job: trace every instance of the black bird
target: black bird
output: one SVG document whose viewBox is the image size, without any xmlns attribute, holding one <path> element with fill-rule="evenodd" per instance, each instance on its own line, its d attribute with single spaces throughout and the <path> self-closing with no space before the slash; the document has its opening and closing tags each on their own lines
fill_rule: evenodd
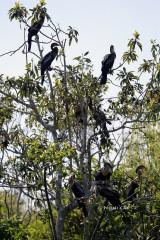
<svg viewBox="0 0 160 240">
<path fill-rule="evenodd" d="M 71 187 L 71 189 L 76 198 L 78 198 L 77 202 L 78 202 L 79 207 L 82 208 L 83 213 L 86 218 L 88 215 L 88 213 L 85 202 L 83 198 L 85 196 L 85 192 L 83 188 L 78 181 L 75 181 L 75 175 L 73 174 L 72 173 L 69 179 L 69 183 Z"/>
<path fill-rule="evenodd" d="M 56 43 L 52 43 L 51 46 L 51 50 L 53 51 L 51 51 L 45 55 L 41 61 L 41 76 L 42 78 L 41 83 L 43 86 L 44 78 L 44 74 L 47 69 L 48 71 L 52 62 L 58 54 L 58 47 L 56 46 L 60 46 Z"/>
<path fill-rule="evenodd" d="M 128 202 L 129 201 L 132 201 L 136 199 L 137 195 L 135 191 L 137 187 L 138 189 L 139 185 L 139 181 L 140 181 L 143 174 L 143 171 L 147 168 L 143 165 L 139 165 L 136 169 L 136 171 L 137 177 L 133 180 L 132 181 L 129 186 L 126 193 L 127 197 Z"/>
<path fill-rule="evenodd" d="M 37 34 L 40 30 L 44 22 L 45 16 L 45 15 L 46 14 L 42 13 L 41 12 L 40 19 L 34 23 L 33 24 L 28 30 L 28 52 L 30 52 L 31 48 L 32 37 L 36 35 L 37 35 Z"/>
<path fill-rule="evenodd" d="M 136 188 L 140 187 L 139 186 L 139 185 L 136 181 L 132 181 L 127 190 L 127 200 L 129 201 L 131 201 L 137 198 L 135 197 L 137 196 L 135 192 Z"/>
<path fill-rule="evenodd" d="M 117 207 L 121 206 L 120 195 L 116 190 L 112 189 L 112 188 L 110 184 L 110 177 L 112 176 L 113 168 L 112 170 L 112 165 L 110 163 L 106 162 L 104 166 L 104 168 L 97 172 L 95 176 L 95 180 L 98 192 L 101 196 L 106 198 L 106 202 L 109 201 L 113 206 Z"/>
<path fill-rule="evenodd" d="M 110 47 L 110 54 L 105 55 L 105 56 L 102 62 L 102 65 L 101 72 L 102 70 L 100 85 L 102 85 L 106 83 L 107 79 L 107 74 L 111 73 L 111 70 L 113 66 L 116 56 L 114 49 L 114 47 L 112 44 Z"/>
</svg>

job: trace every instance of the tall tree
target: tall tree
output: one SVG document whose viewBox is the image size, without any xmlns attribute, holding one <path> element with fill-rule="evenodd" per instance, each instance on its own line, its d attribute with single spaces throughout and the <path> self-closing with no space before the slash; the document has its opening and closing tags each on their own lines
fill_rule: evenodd
<svg viewBox="0 0 160 240">
<path fill-rule="evenodd" d="M 0 75 L 1 118 L 0 122 L 1 140 L 1 183 L 11 188 L 15 187 L 41 207 L 46 209 L 51 232 L 53 240 L 61 240 L 64 232 L 64 223 L 73 209 L 78 206 L 77 201 L 72 199 L 71 191 L 66 188 L 67 175 L 72 171 L 76 171 L 78 177 L 81 181 L 86 193 L 89 191 L 93 177 L 93 172 L 101 166 L 103 159 L 112 160 L 115 165 L 123 160 L 124 144 L 130 134 L 130 129 L 140 127 L 134 123 L 158 121 L 159 117 L 159 52 L 160 46 L 153 40 L 151 44 L 152 59 L 144 60 L 135 71 L 129 71 L 131 65 L 138 61 L 138 50 L 142 51 L 139 32 L 135 32 L 128 43 L 128 48 L 122 57 L 122 63 L 113 69 L 113 76 L 107 82 L 106 86 L 101 86 L 98 77 L 93 76 L 93 67 L 88 52 L 74 58 L 75 64 L 67 64 L 66 49 L 72 47 L 72 41 L 78 41 L 78 31 L 69 26 L 66 32 L 53 22 L 47 11 L 45 1 L 41 0 L 34 8 L 28 10 L 18 2 L 9 11 L 10 20 L 17 20 L 25 29 L 37 22 L 42 14 L 46 17 L 36 36 L 32 36 L 32 51 L 28 52 L 26 32 L 23 45 L 8 53 L 1 54 L 1 57 L 7 54 L 13 54 L 22 49 L 26 62 L 24 75 L 17 78 Z M 46 53 L 46 46 L 54 42 L 58 44 L 58 54 L 52 65 L 45 71 L 43 87 L 41 84 L 40 63 Z M 88 239 L 92 226 L 87 221 L 84 225 L 83 239 Z M 112 98 L 108 97 L 111 84 L 116 86 L 118 93 Z M 48 28 L 44 34 L 44 26 Z M 149 80 L 144 82 L 144 77 Z M 91 216 L 93 211 L 89 211 Z"/>
</svg>

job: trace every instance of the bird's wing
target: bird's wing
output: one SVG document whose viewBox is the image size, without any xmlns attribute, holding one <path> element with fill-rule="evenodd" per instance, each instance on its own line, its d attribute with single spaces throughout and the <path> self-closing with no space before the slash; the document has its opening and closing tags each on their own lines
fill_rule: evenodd
<svg viewBox="0 0 160 240">
<path fill-rule="evenodd" d="M 109 54 L 107 58 L 104 63 L 104 65 L 107 65 L 110 70 L 113 66 L 116 55 L 114 54 Z"/>
<path fill-rule="evenodd" d="M 41 19 L 35 22 L 29 27 L 28 32 L 32 32 L 33 35 L 36 35 L 42 26 L 44 21 L 44 18 Z"/>
<path fill-rule="evenodd" d="M 103 65 L 108 58 L 110 54 L 106 54 L 103 59 L 102 62 Z"/>
<path fill-rule="evenodd" d="M 85 195 L 85 192 L 83 188 L 79 182 L 76 182 L 77 195 L 81 195 L 81 197 Z M 76 197 L 76 194 L 75 195 Z"/>
<path fill-rule="evenodd" d="M 46 54 L 41 61 L 41 65 L 45 65 L 50 62 L 52 61 L 52 59 L 51 52 L 50 52 Z"/>
</svg>

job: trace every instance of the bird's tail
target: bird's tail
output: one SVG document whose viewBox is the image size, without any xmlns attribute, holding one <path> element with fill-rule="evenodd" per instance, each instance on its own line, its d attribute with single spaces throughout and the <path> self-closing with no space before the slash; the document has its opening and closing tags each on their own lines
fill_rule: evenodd
<svg viewBox="0 0 160 240">
<path fill-rule="evenodd" d="M 115 190 L 113 190 L 105 189 L 105 195 L 107 199 L 112 205 L 117 207 L 120 206 L 121 206 L 120 196 L 118 192 Z"/>
<path fill-rule="evenodd" d="M 82 210 L 85 218 L 86 217 L 88 216 L 88 212 L 86 207 L 84 202 L 81 206 L 82 206 Z"/>
<path fill-rule="evenodd" d="M 45 72 L 41 64 L 41 85 L 43 85 L 45 78 L 45 73 L 44 75 Z"/>
<path fill-rule="evenodd" d="M 43 85 L 44 81 L 44 74 L 42 74 L 41 77 L 41 85 Z"/>
<path fill-rule="evenodd" d="M 79 207 L 81 208 L 85 217 L 89 216 L 88 215 L 88 212 L 86 206 L 86 205 L 83 201 L 82 203 L 82 199 L 81 202 L 79 199 L 78 201 Z"/>
<path fill-rule="evenodd" d="M 29 32 L 28 37 L 28 52 L 30 52 L 31 48 L 32 37 L 31 36 Z"/>
<path fill-rule="evenodd" d="M 106 84 L 107 79 L 107 75 L 104 76 L 104 75 L 101 76 L 100 85 L 102 85 Z"/>
</svg>

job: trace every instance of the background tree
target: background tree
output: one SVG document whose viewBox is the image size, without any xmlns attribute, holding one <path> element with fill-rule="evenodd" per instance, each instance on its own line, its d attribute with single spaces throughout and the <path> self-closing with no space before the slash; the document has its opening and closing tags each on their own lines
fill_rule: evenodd
<svg viewBox="0 0 160 240">
<path fill-rule="evenodd" d="M 121 63 L 113 68 L 113 76 L 109 77 L 105 86 L 100 86 L 98 77 L 94 77 L 92 63 L 87 52 L 74 58 L 74 64 L 67 64 L 66 49 L 70 50 L 73 41 L 78 42 L 78 32 L 70 26 L 65 31 L 54 23 L 48 13 L 44 0 L 28 11 L 19 1 L 9 11 L 10 20 L 17 20 L 24 30 L 24 44 L 17 49 L 5 54 L 14 54 L 22 49 L 22 53 L 26 60 L 24 75 L 17 78 L 0 75 L 1 118 L 0 122 L 1 140 L 1 186 L 15 188 L 28 199 L 36 205 L 38 209 L 45 211 L 51 239 L 60 240 L 64 237 L 69 239 L 69 232 L 73 232 L 72 239 L 90 239 L 98 216 L 102 210 L 103 202 L 99 199 L 98 204 L 99 208 L 96 208 L 96 200 L 91 201 L 88 205 L 90 214 L 88 220 L 83 219 L 80 211 L 74 210 L 78 205 L 77 201 L 73 199 L 71 192 L 66 186 L 70 172 L 75 171 L 84 188 L 88 193 L 95 172 L 101 167 L 104 160 L 112 161 L 117 168 L 124 160 L 124 156 L 130 153 L 129 149 L 126 145 L 127 140 L 133 136 L 136 130 L 141 131 L 145 125 L 159 120 L 159 44 L 155 41 L 151 41 L 151 50 L 152 58 L 139 63 L 138 56 L 142 50 L 139 33 L 135 32 L 129 41 L 127 51 L 123 54 Z M 52 71 L 46 71 L 44 84 L 41 86 L 40 61 L 46 53 L 46 49 L 53 41 L 59 45 L 59 52 L 57 58 L 57 63 L 54 59 Z M 32 46 L 36 48 L 28 54 L 27 37 L 27 29 L 38 20 L 41 13 L 45 14 L 45 21 L 38 34 L 32 38 Z M 122 191 L 126 189 L 120 181 L 127 165 L 123 164 L 123 170 L 115 173 L 115 186 Z M 115 220 L 114 213 L 111 217 L 111 223 L 120 224 L 121 237 L 124 234 L 124 224 L 121 217 Z M 81 221 L 83 225 L 68 229 L 70 221 L 74 223 L 76 219 Z M 109 88 L 115 84 L 115 97 L 109 98 Z M 107 234 L 112 235 L 115 230 L 110 223 Z M 135 70 L 131 71 L 133 66 Z"/>
</svg>

